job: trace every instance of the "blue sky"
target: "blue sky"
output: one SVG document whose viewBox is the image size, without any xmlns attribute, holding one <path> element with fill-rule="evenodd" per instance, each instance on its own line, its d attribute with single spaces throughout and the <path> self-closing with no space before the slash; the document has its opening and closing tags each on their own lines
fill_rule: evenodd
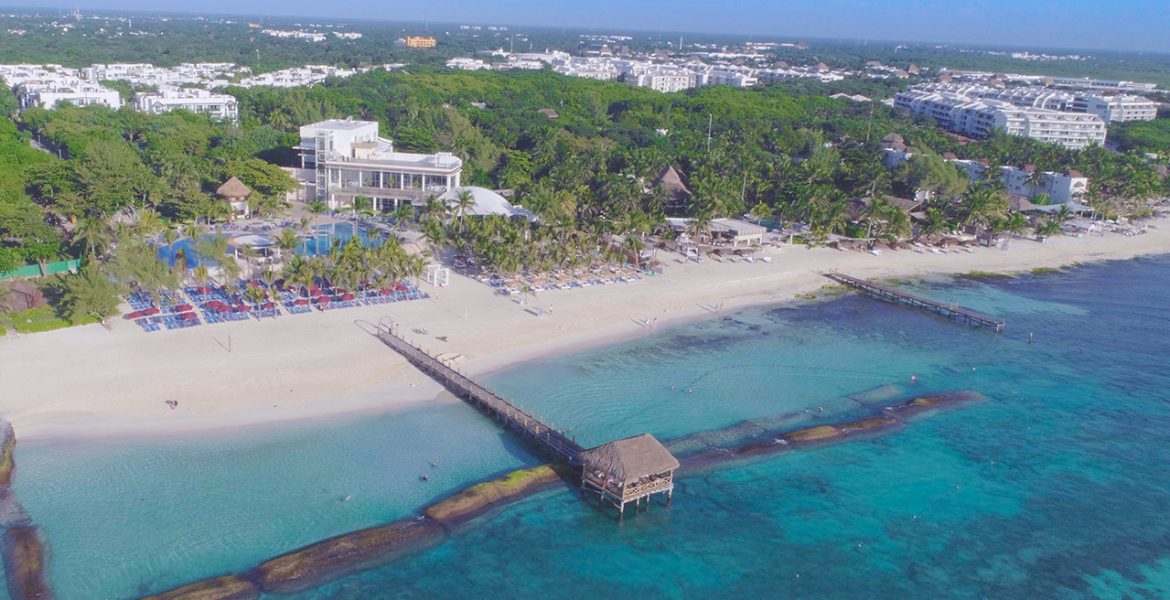
<svg viewBox="0 0 1170 600">
<path fill-rule="evenodd" d="M 1059 47 L 1170 51 L 1170 3 L 1166 0 L 738 0 L 734 1 L 662 0 L 349 0 L 338 4 L 316 0 L 117 0 L 26 0 L 30 4 L 63 9 L 75 7 L 136 10 L 310 16 L 343 20 L 357 16 L 395 20 L 536 25 L 658 31 L 681 31 L 853 39 L 935 41 L 1026 47 Z"/>
</svg>

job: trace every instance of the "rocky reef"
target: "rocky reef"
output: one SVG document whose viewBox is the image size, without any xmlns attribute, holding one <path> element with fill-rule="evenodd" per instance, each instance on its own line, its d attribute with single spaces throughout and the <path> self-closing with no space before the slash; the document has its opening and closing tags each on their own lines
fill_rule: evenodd
<svg viewBox="0 0 1170 600">
<path fill-rule="evenodd" d="M 425 516 L 448 526 L 461 524 L 485 513 L 494 507 L 500 506 L 528 496 L 553 486 L 569 475 L 565 470 L 547 465 L 514 471 L 495 479 L 475 485 L 455 495 L 430 506 L 424 512 Z"/>
<path fill-rule="evenodd" d="M 13 600 L 50 600 L 54 597 L 49 582 L 46 571 L 46 550 L 38 528 L 31 526 L 8 528 L 0 539 L 0 552 L 3 556 L 7 586 Z"/>
<path fill-rule="evenodd" d="M 14 453 L 16 440 L 11 423 L 0 417 L 0 487 L 9 486 L 11 483 L 15 466 L 14 459 Z"/>
<path fill-rule="evenodd" d="M 156 596 L 150 596 L 145 600 L 256 600 L 260 594 L 260 590 L 254 582 L 237 575 L 227 575 L 190 584 Z"/>
<path fill-rule="evenodd" d="M 442 526 L 426 517 L 409 521 L 402 521 L 338 536 L 306 547 L 263 563 L 245 575 L 257 583 L 264 592 L 286 594 L 301 592 L 351 573 L 381 565 L 397 558 L 406 550 L 414 550 L 442 539 L 444 535 Z"/>
<path fill-rule="evenodd" d="M 572 480 L 577 474 L 567 467 L 544 465 L 510 472 L 494 479 L 477 484 L 425 508 L 418 517 L 330 538 L 265 562 L 245 573 L 224 576 L 190 584 L 149 598 L 161 600 L 252 600 L 262 594 L 292 594 L 311 589 L 346 575 L 388 563 L 406 554 L 443 541 L 453 529 L 506 505 Z M 873 406 L 866 415 L 844 423 L 826 424 L 789 431 L 761 431 L 755 423 L 751 428 L 753 439 L 738 446 L 712 449 L 683 458 L 683 468 L 705 467 L 717 463 L 882 434 L 905 425 L 905 419 L 922 413 L 983 400 L 978 392 L 955 392 L 920 397 L 884 407 Z M 879 389 L 874 398 L 890 392 Z M 727 429 L 743 429 L 737 424 Z M 711 439 L 727 439 L 712 434 Z"/>
</svg>

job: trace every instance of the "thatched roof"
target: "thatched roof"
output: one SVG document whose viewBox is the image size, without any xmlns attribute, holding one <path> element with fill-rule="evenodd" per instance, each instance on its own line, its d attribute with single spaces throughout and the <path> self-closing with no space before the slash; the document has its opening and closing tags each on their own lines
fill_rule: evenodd
<svg viewBox="0 0 1170 600">
<path fill-rule="evenodd" d="M 634 482 L 644 477 L 659 474 L 679 468 L 679 461 L 655 438 L 649 434 L 642 435 L 608 443 L 586 451 L 580 456 L 586 469 L 601 471 L 624 484 Z"/>
<path fill-rule="evenodd" d="M 667 165 L 652 182 L 654 187 L 662 187 L 666 193 L 670 202 L 677 204 L 683 204 L 689 201 L 693 194 L 684 183 L 682 178 L 678 171 L 672 166 Z"/>
<path fill-rule="evenodd" d="M 218 188 L 216 193 L 221 197 L 230 199 L 237 198 L 246 198 L 251 194 L 251 190 L 241 181 L 238 178 L 233 176 L 226 182 Z"/>
</svg>

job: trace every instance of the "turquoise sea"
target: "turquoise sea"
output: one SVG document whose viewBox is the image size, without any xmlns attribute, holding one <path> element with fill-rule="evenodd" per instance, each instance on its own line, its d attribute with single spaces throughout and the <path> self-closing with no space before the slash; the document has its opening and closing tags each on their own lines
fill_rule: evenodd
<svg viewBox="0 0 1170 600">
<path fill-rule="evenodd" d="M 735 443 L 730 427 L 747 419 L 792 428 L 843 418 L 865 408 L 853 396 L 878 388 L 901 399 L 935 391 L 976 390 L 988 401 L 928 415 L 891 434 L 682 473 L 670 508 L 659 503 L 623 521 L 558 489 L 519 502 L 434 547 L 380 568 L 336 581 L 297 598 L 546 598 L 607 596 L 737 598 L 1170 598 L 1170 335 L 1170 257 L 1082 266 L 1063 273 L 987 279 L 942 279 L 901 284 L 923 295 L 960 303 L 1007 319 L 1007 333 L 996 335 L 853 295 L 818 303 L 754 309 L 657 331 L 617 345 L 531 363 L 490 375 L 489 384 L 590 446 L 648 430 L 682 453 Z M 451 403 L 380 416 L 226 432 L 184 440 L 144 438 L 95 442 L 20 442 L 15 490 L 50 542 L 52 583 L 61 599 L 130 598 L 235 570 L 328 536 L 413 515 L 420 507 L 480 479 L 542 461 L 469 407 Z"/>
</svg>

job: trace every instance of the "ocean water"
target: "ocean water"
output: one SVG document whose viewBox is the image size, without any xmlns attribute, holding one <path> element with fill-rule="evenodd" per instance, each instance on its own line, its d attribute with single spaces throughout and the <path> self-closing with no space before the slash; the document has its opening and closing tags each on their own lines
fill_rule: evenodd
<svg viewBox="0 0 1170 600">
<path fill-rule="evenodd" d="M 916 418 L 913 424 L 886 435 L 681 473 L 671 507 L 659 503 L 623 521 L 561 489 L 534 496 L 459 532 L 435 548 L 296 596 L 300 598 L 587 597 L 625 593 L 644 597 L 975 598 L 1170 598 L 1170 375 L 1164 362 L 1170 354 L 1170 257 L 1085 266 L 1064 273 L 988 279 L 939 279 L 903 284 L 920 294 L 969 306 L 1007 319 L 1003 336 L 967 328 L 922 313 L 852 295 L 822 303 L 754 309 L 654 332 L 613 346 L 527 364 L 488 376 L 487 383 L 588 445 L 649 431 L 684 453 L 734 443 L 729 427 L 746 420 L 796 427 L 857 413 L 862 392 L 879 388 L 900 398 L 937 391 L 976 390 L 988 401 Z M 421 506 L 473 481 L 540 460 L 466 406 L 443 405 L 390 415 L 309 426 L 271 428 L 186 441 L 143 439 L 117 443 L 31 443 L 19 445 L 16 490 L 52 544 L 51 573 L 60 598 L 125 598 L 234 570 L 323 537 L 409 515 Z"/>
</svg>

